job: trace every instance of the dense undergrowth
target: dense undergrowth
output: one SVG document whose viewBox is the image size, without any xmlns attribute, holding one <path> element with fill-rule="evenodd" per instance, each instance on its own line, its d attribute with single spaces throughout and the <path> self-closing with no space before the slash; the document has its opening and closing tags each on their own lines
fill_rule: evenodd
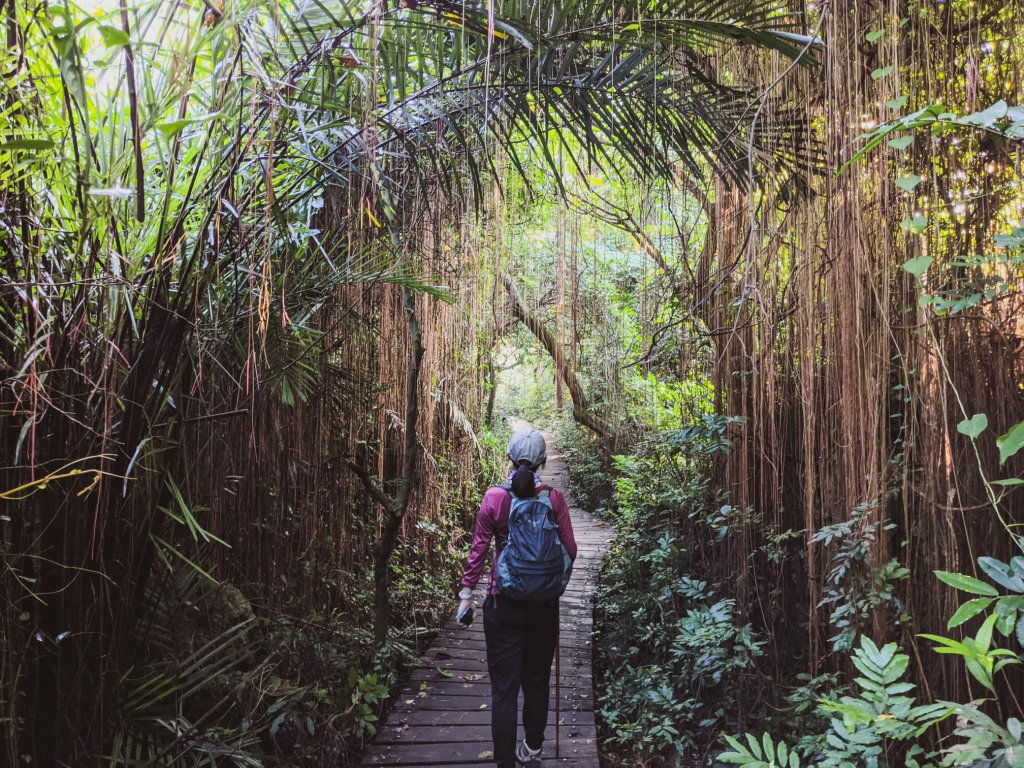
<svg viewBox="0 0 1024 768">
<path fill-rule="evenodd" d="M 463 558 L 464 533 L 473 518 L 475 499 L 498 474 L 506 436 L 482 432 L 478 484 L 455 490 L 447 503 L 442 525 L 420 521 L 440 568 L 422 568 L 426 553 L 408 541 L 397 550 L 392 566 L 392 624 L 387 643 L 378 646 L 373 637 L 374 589 L 372 568 L 337 573 L 331 586 L 335 599 L 324 613 L 302 614 L 301 605 L 288 609 L 289 581 L 282 577 L 273 606 L 253 603 L 229 582 L 217 582 L 191 566 L 170 567 L 152 589 L 143 653 L 148 662 L 128 675 L 121 689 L 121 724 L 114 741 L 109 764 L 127 766 L 154 760 L 174 764 L 245 766 L 354 766 L 390 708 L 392 696 L 406 680 L 413 664 L 450 611 L 452 587 Z"/>
<path fill-rule="evenodd" d="M 854 509 L 848 522 L 820 530 L 815 536 L 832 551 L 832 567 L 819 608 L 829 615 L 832 629 L 830 665 L 813 677 L 790 632 L 807 632 L 787 623 L 777 590 L 758 588 L 750 573 L 723 573 L 716 560 L 719 553 L 753 524 L 764 525 L 751 510 L 736 510 L 712 483 L 716 460 L 729 451 L 728 427 L 737 420 L 710 415 L 688 427 L 651 433 L 615 460 L 615 475 L 606 472 L 608 455 L 569 427 L 559 431 L 562 450 L 577 458 L 569 463 L 574 493 L 592 500 L 601 498 L 614 476 L 614 491 L 597 508 L 619 528 L 619 538 L 604 562 L 595 602 L 595 651 L 597 716 L 606 764 L 615 766 L 742 765 L 754 767 L 814 765 L 831 767 L 966 766 L 1005 768 L 1024 765 L 1021 721 L 1012 715 L 1024 636 L 1024 557 L 1005 563 L 984 556 L 978 563 L 988 580 L 939 570 L 939 580 L 972 596 L 948 621 L 949 630 L 972 621 L 978 626 L 962 640 L 923 633 L 937 653 L 961 655 L 965 671 L 984 690 L 980 698 L 960 703 L 938 700 L 910 681 L 911 656 L 895 642 L 874 642 L 880 621 L 890 632 L 912 618 L 902 613 L 895 587 L 907 575 L 896 559 L 875 565 L 869 555 L 880 526 L 870 520 L 870 504 Z M 748 563 L 751 573 L 794 556 L 788 543 L 800 534 L 784 532 L 767 535 Z"/>
</svg>

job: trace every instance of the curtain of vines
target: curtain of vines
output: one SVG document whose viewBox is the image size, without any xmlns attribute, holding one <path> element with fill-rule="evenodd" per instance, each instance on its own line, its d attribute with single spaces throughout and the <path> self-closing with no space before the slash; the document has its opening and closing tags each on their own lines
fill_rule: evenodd
<svg viewBox="0 0 1024 768">
<path fill-rule="evenodd" d="M 979 691 L 959 665 L 918 646 L 913 633 L 943 631 L 958 597 L 935 580 L 933 569 L 973 572 L 978 555 L 1006 558 L 1017 551 L 1013 537 L 1024 516 L 1019 495 L 1006 495 L 995 512 L 982 478 L 1014 477 L 1022 470 L 1019 456 L 1001 467 L 993 438 L 981 445 L 979 458 L 956 424 L 973 413 L 987 413 L 993 435 L 1000 435 L 1022 418 L 1020 275 L 998 271 L 1010 288 L 960 313 L 938 313 L 920 301 L 922 294 L 945 289 L 969 293 L 985 267 L 963 266 L 973 257 L 995 251 L 994 236 L 1021 224 L 1020 149 L 983 133 L 920 134 L 910 146 L 884 146 L 837 175 L 859 145 L 863 133 L 903 112 L 939 102 L 960 115 L 1002 100 L 1021 103 L 1021 4 L 832 2 L 815 9 L 829 47 L 821 56 L 823 77 L 796 71 L 781 80 L 775 95 L 800 106 L 826 150 L 824 173 L 802 178 L 810 195 L 757 194 L 753 209 L 742 187 L 720 181 L 709 209 L 712 298 L 701 317 L 716 339 L 720 408 L 746 417 L 724 475 L 737 503 L 764 513 L 765 528 L 752 525 L 736 542 L 722 573 L 742 573 L 740 589 L 751 600 L 782 584 L 780 612 L 769 620 L 778 660 L 792 659 L 791 633 L 802 624 L 809 627 L 802 650 L 810 670 L 828 669 L 829 637 L 835 634 L 827 607 L 820 607 L 835 553 L 812 538 L 822 527 L 848 520 L 858 506 L 867 512 L 858 528 L 876 568 L 895 558 L 910 570 L 895 588 L 899 603 L 877 609 L 866 630 L 916 649 L 918 682 L 933 695 L 963 701 Z M 770 532 L 787 529 L 805 531 L 802 552 L 793 549 L 778 573 L 759 573 L 743 565 Z M 921 254 L 934 260 L 924 285 L 901 267 Z M 731 68 L 765 69 L 764 59 L 741 56 L 728 62 Z M 930 223 L 921 234 L 899 222 L 924 215 Z M 923 179 L 909 193 L 894 182 L 908 173 Z M 761 72 L 761 81 L 772 83 L 781 71 L 777 63 Z M 752 218 L 758 226 L 753 244 L 748 240 Z"/>
</svg>

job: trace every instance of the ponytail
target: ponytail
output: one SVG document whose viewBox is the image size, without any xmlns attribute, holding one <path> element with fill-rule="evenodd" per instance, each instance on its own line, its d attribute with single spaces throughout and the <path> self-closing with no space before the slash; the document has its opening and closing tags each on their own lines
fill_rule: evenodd
<svg viewBox="0 0 1024 768">
<path fill-rule="evenodd" d="M 523 498 L 528 498 L 536 495 L 536 488 L 533 469 L 525 459 L 520 461 L 513 474 L 511 481 L 511 491 L 516 497 Z"/>
</svg>

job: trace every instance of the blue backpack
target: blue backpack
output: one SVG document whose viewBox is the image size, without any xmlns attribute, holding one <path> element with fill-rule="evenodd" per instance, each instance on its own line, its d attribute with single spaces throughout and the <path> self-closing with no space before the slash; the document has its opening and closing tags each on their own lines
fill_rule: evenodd
<svg viewBox="0 0 1024 768">
<path fill-rule="evenodd" d="M 496 562 L 496 578 L 501 594 L 517 600 L 536 602 L 550 602 L 560 597 L 565 590 L 571 575 L 572 561 L 558 536 L 558 527 L 554 520 L 549 492 L 545 490 L 533 497 L 520 498 L 511 493 L 510 485 L 502 485 L 511 498 L 507 541 Z"/>
</svg>

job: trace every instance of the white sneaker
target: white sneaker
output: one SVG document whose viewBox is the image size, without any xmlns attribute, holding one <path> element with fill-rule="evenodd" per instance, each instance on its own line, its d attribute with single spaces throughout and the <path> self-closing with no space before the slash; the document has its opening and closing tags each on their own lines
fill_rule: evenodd
<svg viewBox="0 0 1024 768">
<path fill-rule="evenodd" d="M 516 755 L 517 764 L 524 766 L 526 768 L 539 768 L 541 764 L 540 758 L 542 751 L 541 747 L 535 750 L 528 747 L 524 738 L 517 746 Z"/>
</svg>

